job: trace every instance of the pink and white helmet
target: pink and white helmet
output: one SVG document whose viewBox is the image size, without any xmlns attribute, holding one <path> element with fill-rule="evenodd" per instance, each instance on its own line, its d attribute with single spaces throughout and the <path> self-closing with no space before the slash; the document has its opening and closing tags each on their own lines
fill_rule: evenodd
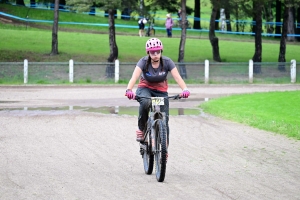
<svg viewBox="0 0 300 200">
<path fill-rule="evenodd" d="M 161 41 L 159 39 L 155 38 L 153 38 L 149 39 L 146 43 L 146 52 L 147 54 L 149 50 L 150 51 L 163 50 L 163 45 Z"/>
</svg>

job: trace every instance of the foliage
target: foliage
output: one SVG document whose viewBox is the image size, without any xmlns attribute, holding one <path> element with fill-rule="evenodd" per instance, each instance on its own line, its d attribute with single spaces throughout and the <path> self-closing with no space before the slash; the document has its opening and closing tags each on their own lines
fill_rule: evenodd
<svg viewBox="0 0 300 200">
<path fill-rule="evenodd" d="M 128 8 L 135 9 L 137 8 L 137 4 L 135 0 L 66 0 L 67 4 L 67 5 L 72 6 L 72 9 L 77 11 L 80 12 L 85 12 L 90 10 L 92 6 L 101 8 L 103 10 L 115 9 L 119 9 L 121 10 L 124 8 Z"/>
<path fill-rule="evenodd" d="M 295 7 L 296 10 L 298 8 L 300 4 L 300 0 L 280 0 L 281 2 L 285 4 L 285 6 L 290 7 Z"/>
<path fill-rule="evenodd" d="M 165 10 L 170 13 L 177 13 L 178 10 L 181 6 L 181 1 L 179 0 L 145 0 L 147 3 L 149 12 L 150 11 L 155 11 L 153 12 L 160 10 Z M 186 13 L 189 15 L 193 13 L 193 8 L 189 7 L 191 6 L 186 6 Z"/>
</svg>

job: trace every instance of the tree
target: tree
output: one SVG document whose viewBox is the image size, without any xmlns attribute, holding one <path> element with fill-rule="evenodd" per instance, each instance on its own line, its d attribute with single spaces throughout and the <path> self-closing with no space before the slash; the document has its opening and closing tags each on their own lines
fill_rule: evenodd
<svg viewBox="0 0 300 200">
<path fill-rule="evenodd" d="M 291 9 L 289 9 L 288 24 L 288 34 L 294 35 L 295 33 L 295 11 L 294 7 L 291 7 Z M 295 41 L 295 36 L 288 36 L 287 39 L 289 41 Z"/>
<path fill-rule="evenodd" d="M 184 53 L 185 49 L 186 35 L 187 24 L 186 11 L 186 0 L 181 0 L 181 38 L 179 47 L 179 51 L 178 62 L 180 63 L 179 66 L 179 71 L 182 77 L 183 78 L 187 78 L 186 69 L 185 65 L 183 64 L 184 62 Z"/>
<path fill-rule="evenodd" d="M 253 3 L 253 11 L 255 22 L 255 52 L 253 57 L 252 58 L 253 62 L 256 63 L 254 66 L 253 72 L 256 73 L 261 73 L 261 65 L 258 63 L 261 63 L 262 59 L 262 35 L 261 37 L 262 31 L 262 16 L 263 2 L 258 0 L 256 1 L 254 0 Z"/>
<path fill-rule="evenodd" d="M 280 64 L 279 63 L 278 69 L 281 71 L 285 71 L 285 65 L 280 63 L 287 62 L 286 61 L 285 55 L 286 53 L 286 45 L 288 30 L 288 26 L 289 16 L 290 10 L 294 7 L 298 7 L 300 0 L 281 0 L 281 1 L 284 5 L 283 23 L 282 28 L 282 32 L 280 44 L 279 54 L 278 61 Z"/>
<path fill-rule="evenodd" d="M 211 0 L 212 10 L 210 21 L 209 34 L 209 39 L 212 46 L 213 60 L 217 62 L 221 62 L 221 59 L 219 51 L 219 42 L 218 44 L 219 39 L 216 37 L 215 32 L 215 22 L 217 13 L 220 7 L 219 5 L 220 5 L 218 0 Z"/>
<path fill-rule="evenodd" d="M 58 29 L 59 13 L 59 0 L 55 0 L 54 15 L 53 25 L 52 32 L 52 49 L 50 55 L 57 55 L 58 53 Z"/>
<path fill-rule="evenodd" d="M 16 0 L 16 4 L 20 6 L 25 6 L 24 0 Z"/>
<path fill-rule="evenodd" d="M 148 2 L 148 9 L 155 12 L 155 11 L 160 10 L 165 10 L 170 13 L 172 13 L 177 12 L 181 5 L 181 1 L 175 0 L 144 0 Z M 188 15 L 192 14 L 193 10 L 192 8 L 186 5 L 186 14 Z"/>
<path fill-rule="evenodd" d="M 278 62 L 286 62 L 285 56 L 286 52 L 286 42 L 287 38 L 288 24 L 288 20 L 289 12 L 290 6 L 289 8 L 286 4 L 284 7 L 283 22 L 282 29 L 282 33 L 280 43 L 280 48 L 279 53 Z M 279 64 L 278 69 L 281 71 L 285 71 L 285 65 L 283 64 Z"/>
<path fill-rule="evenodd" d="M 148 0 L 148 1 L 150 5 L 150 9 L 155 11 L 158 10 L 168 10 L 166 11 L 171 13 L 173 12 L 177 12 L 179 5 L 177 0 Z"/>
<path fill-rule="evenodd" d="M 282 37 L 277 35 L 281 34 L 281 21 L 282 13 L 281 15 L 282 4 L 281 0 L 276 0 L 276 21 L 275 34 L 276 34 L 275 38 L 279 38 Z"/>
<path fill-rule="evenodd" d="M 196 29 L 201 29 L 201 1 L 199 0 L 194 0 L 194 21 L 193 28 Z"/>
</svg>

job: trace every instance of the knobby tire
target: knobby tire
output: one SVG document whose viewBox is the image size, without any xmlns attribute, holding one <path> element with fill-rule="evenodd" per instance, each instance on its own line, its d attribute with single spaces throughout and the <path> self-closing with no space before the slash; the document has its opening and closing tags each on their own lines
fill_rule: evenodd
<svg viewBox="0 0 300 200">
<path fill-rule="evenodd" d="M 157 152 L 155 154 L 155 158 L 156 174 L 156 178 L 158 182 L 163 182 L 165 178 L 166 170 L 167 157 L 166 159 L 167 151 L 167 132 L 166 127 L 163 121 L 162 120 L 158 120 L 156 124 L 156 136 L 157 134 L 156 141 L 156 148 Z"/>
<path fill-rule="evenodd" d="M 147 134 L 146 135 L 146 139 L 145 137 L 144 143 L 147 144 L 147 151 L 144 151 L 143 153 L 143 157 L 144 169 L 145 173 L 149 175 L 152 174 L 153 170 L 154 160 L 154 155 L 152 154 L 151 147 L 152 149 L 151 136 L 150 129 L 149 129 Z"/>
</svg>

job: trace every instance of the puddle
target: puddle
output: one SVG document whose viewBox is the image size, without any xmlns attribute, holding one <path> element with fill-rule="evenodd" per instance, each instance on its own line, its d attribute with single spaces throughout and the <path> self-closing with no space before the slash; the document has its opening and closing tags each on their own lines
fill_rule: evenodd
<svg viewBox="0 0 300 200">
<path fill-rule="evenodd" d="M 59 107 L 33 107 L 11 108 L 0 108 L 0 112 L 3 111 L 57 111 L 66 111 L 66 112 L 74 110 L 86 112 L 91 112 L 105 114 L 129 115 L 133 115 L 137 116 L 139 107 L 137 106 L 128 107 L 124 106 L 119 106 L 93 107 L 71 106 L 63 106 Z M 169 112 L 171 116 L 182 115 L 201 115 L 201 111 L 200 108 L 193 108 L 171 108 L 170 107 Z M 188 101 L 192 101 L 197 102 L 197 104 L 205 101 L 209 101 L 209 98 L 204 98 L 198 99 L 200 98 L 196 99 L 189 99 Z M 12 103 L 15 101 L 0 101 L 0 103 Z M 177 101 L 177 103 L 186 101 L 185 99 L 180 99 L 182 100 Z M 172 100 L 171 101 L 175 103 L 176 101 Z M 176 106 L 176 104 L 173 105 Z"/>
<path fill-rule="evenodd" d="M 129 115 L 138 115 L 138 110 L 139 108 L 137 106 L 131 107 L 116 106 L 110 107 L 91 107 L 71 106 L 66 106 L 62 107 L 33 107 L 13 108 L 8 108 L 0 109 L 0 111 L 19 111 L 23 110 L 28 111 L 70 111 L 75 110 L 87 112 L 91 112 L 105 114 Z M 201 113 L 200 109 L 194 108 L 195 109 L 177 108 L 170 108 L 168 113 L 172 116 L 181 115 L 200 115 Z"/>
</svg>

